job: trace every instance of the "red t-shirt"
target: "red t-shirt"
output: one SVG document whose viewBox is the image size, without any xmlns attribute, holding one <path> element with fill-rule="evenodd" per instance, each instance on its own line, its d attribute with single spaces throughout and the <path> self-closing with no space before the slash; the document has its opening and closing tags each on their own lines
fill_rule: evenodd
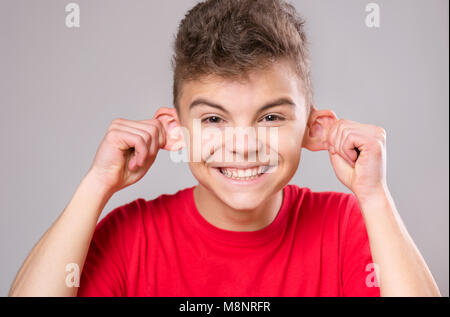
<svg viewBox="0 0 450 317">
<path fill-rule="evenodd" d="M 379 296 L 379 288 L 373 285 L 374 269 L 366 271 L 372 261 L 366 229 L 356 198 L 353 194 L 330 192 L 313 192 L 308 188 L 301 188 L 295 185 L 286 185 L 282 205 L 273 223 L 258 231 L 246 232 L 228 231 L 214 226 L 205 220 L 197 210 L 193 195 L 194 187 L 183 189 L 172 195 L 162 195 L 155 199 L 147 201 L 141 198 L 115 209 L 99 222 L 96 228 L 83 269 L 78 296 L 178 296 L 182 297 L 217 296 L 279 297 L 290 296 Z"/>
</svg>

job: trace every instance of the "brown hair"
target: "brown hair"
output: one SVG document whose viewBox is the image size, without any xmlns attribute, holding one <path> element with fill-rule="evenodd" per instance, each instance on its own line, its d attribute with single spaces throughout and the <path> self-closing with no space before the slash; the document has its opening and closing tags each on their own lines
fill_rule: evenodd
<svg viewBox="0 0 450 317">
<path fill-rule="evenodd" d="M 310 70 L 310 60 L 306 36 L 304 30 L 304 21 L 298 16 L 294 7 L 283 0 L 207 0 L 196 5 L 188 12 L 180 24 L 174 45 L 174 54 L 172 60 L 172 66 L 174 71 L 173 100 L 175 107 L 179 111 L 179 97 L 181 93 L 181 85 L 182 81 L 196 80 L 208 75 L 216 75 L 226 78 L 245 78 L 251 69 L 261 69 L 282 58 L 287 58 L 292 61 L 297 74 L 302 81 L 308 112 L 313 101 L 313 93 Z"/>
</svg>

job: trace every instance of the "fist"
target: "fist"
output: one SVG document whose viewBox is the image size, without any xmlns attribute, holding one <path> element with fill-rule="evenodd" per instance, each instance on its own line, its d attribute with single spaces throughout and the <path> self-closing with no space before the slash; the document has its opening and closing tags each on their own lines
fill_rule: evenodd
<svg viewBox="0 0 450 317">
<path fill-rule="evenodd" d="M 377 126 L 365 124 L 343 119 L 339 120 L 334 112 L 330 110 L 318 110 L 312 106 L 312 111 L 306 129 L 302 146 L 312 151 L 328 151 L 331 163 L 336 175 L 340 182 L 350 189 L 360 200 L 368 199 L 387 190 L 386 177 L 386 133 L 384 129 Z"/>
<path fill-rule="evenodd" d="M 155 160 L 159 149 L 164 148 L 166 141 L 165 131 L 161 122 L 157 119 L 153 119 L 137 121 L 122 119 L 114 119 L 110 125 L 97 151 L 89 173 L 95 176 L 107 190 L 114 192 L 133 184 L 140 180 L 147 172 Z"/>
<path fill-rule="evenodd" d="M 337 121 L 332 125 L 327 139 L 329 156 L 336 175 L 342 183 L 355 193 L 356 196 L 362 199 L 367 198 L 386 187 L 386 133 L 384 129 L 380 127 L 342 119 Z"/>
</svg>

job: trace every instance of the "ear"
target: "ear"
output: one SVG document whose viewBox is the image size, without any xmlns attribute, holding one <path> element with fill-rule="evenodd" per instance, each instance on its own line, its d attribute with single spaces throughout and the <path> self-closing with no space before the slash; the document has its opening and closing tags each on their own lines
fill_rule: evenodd
<svg viewBox="0 0 450 317">
<path fill-rule="evenodd" d="M 158 109 L 154 117 L 160 121 L 163 127 L 165 133 L 166 139 L 165 145 L 163 149 L 171 151 L 177 151 L 181 149 L 185 145 L 180 123 L 177 112 L 175 108 L 168 108 L 164 107 L 159 109 Z"/>
<path fill-rule="evenodd" d="M 329 146 L 327 139 L 329 133 L 334 124 L 338 121 L 336 114 L 330 110 L 317 110 L 313 105 L 310 115 L 305 132 L 303 140 L 303 147 L 311 151 L 315 151 L 328 150 Z"/>
</svg>

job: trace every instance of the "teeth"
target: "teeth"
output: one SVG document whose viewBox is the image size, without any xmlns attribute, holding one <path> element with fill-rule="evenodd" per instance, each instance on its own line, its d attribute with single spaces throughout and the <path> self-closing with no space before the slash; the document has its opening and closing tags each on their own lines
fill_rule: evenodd
<svg viewBox="0 0 450 317">
<path fill-rule="evenodd" d="M 266 173 L 270 168 L 270 166 L 260 166 L 258 170 L 258 173 L 261 174 Z"/>
<path fill-rule="evenodd" d="M 249 169 L 225 168 L 220 168 L 220 172 L 224 175 L 230 178 L 238 180 L 244 180 L 255 179 L 268 170 L 268 166 L 261 166 Z"/>
</svg>

